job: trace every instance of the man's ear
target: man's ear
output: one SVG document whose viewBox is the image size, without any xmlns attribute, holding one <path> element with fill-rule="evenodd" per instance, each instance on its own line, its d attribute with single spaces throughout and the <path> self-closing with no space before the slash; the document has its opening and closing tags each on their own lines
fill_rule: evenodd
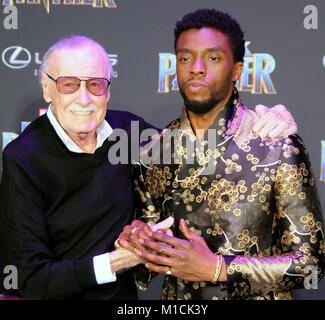
<svg viewBox="0 0 325 320">
<path fill-rule="evenodd" d="M 49 103 L 52 101 L 50 93 L 50 86 L 49 79 L 45 73 L 43 72 L 42 71 L 41 78 L 41 82 L 43 93 L 43 97 L 46 102 Z"/>
<path fill-rule="evenodd" d="M 106 98 L 106 102 L 107 104 L 110 99 L 111 94 L 110 91 L 110 86 L 107 91 Z"/>
<path fill-rule="evenodd" d="M 244 62 L 236 62 L 234 65 L 232 73 L 232 81 L 236 81 L 240 79 L 243 69 L 244 64 L 242 63 Z"/>
</svg>

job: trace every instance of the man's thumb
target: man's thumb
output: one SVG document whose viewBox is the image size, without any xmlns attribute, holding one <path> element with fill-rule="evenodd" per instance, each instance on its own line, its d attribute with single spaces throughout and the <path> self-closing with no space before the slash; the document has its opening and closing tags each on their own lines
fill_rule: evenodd
<svg viewBox="0 0 325 320">
<path fill-rule="evenodd" d="M 190 230 L 186 225 L 184 220 L 182 218 L 180 221 L 180 229 L 186 238 L 190 241 L 194 240 L 198 237 L 197 234 Z"/>
<path fill-rule="evenodd" d="M 155 225 L 151 226 L 151 230 L 154 232 L 159 229 L 168 229 L 172 226 L 174 222 L 174 218 L 172 217 L 168 217 L 168 218 L 160 222 Z"/>
</svg>

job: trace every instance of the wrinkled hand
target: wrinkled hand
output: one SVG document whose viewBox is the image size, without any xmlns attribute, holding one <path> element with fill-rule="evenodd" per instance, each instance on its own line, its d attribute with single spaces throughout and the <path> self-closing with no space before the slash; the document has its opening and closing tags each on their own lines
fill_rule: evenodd
<svg viewBox="0 0 325 320">
<path fill-rule="evenodd" d="M 169 229 L 174 222 L 174 218 L 170 217 L 155 225 L 150 227 L 150 226 L 143 222 L 138 220 L 134 220 L 130 225 L 125 226 L 122 232 L 119 236 L 119 245 L 124 248 L 134 253 L 137 253 L 137 250 L 144 250 L 144 247 L 142 246 L 143 240 L 147 240 L 151 238 L 154 232 L 159 232 L 166 235 L 173 235 L 171 230 Z"/>
<path fill-rule="evenodd" d="M 133 267 L 137 265 L 145 262 L 145 260 L 137 255 L 123 248 L 119 248 L 109 253 L 110 264 L 112 272 L 117 272 L 123 269 Z"/>
<path fill-rule="evenodd" d="M 164 274 L 171 270 L 173 276 L 184 280 L 193 281 L 210 281 L 213 279 L 216 267 L 217 257 L 208 247 L 203 237 L 198 236 L 187 227 L 183 219 L 180 219 L 180 229 L 184 235 L 189 240 L 185 240 L 170 236 L 157 233 L 153 233 L 152 239 L 159 242 L 152 241 L 151 239 L 143 239 L 143 246 L 163 255 L 158 255 L 148 252 L 148 250 L 142 251 L 138 253 L 143 258 L 148 261 L 145 265 L 149 270 Z"/>
<path fill-rule="evenodd" d="M 254 124 L 253 131 L 257 133 L 262 139 L 268 136 L 271 138 L 277 137 L 282 135 L 285 136 L 292 135 L 297 133 L 297 125 L 294 120 L 290 112 L 282 105 L 277 105 L 271 108 L 261 105 L 257 105 L 255 109 L 256 114 L 261 118 Z"/>
</svg>

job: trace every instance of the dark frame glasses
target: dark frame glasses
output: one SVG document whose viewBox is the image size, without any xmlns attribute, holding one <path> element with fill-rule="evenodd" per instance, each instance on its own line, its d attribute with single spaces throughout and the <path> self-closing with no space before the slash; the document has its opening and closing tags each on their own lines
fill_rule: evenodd
<svg viewBox="0 0 325 320">
<path fill-rule="evenodd" d="M 87 79 L 81 79 L 76 77 L 70 76 L 65 76 L 59 77 L 55 79 L 49 75 L 50 74 L 45 73 L 48 77 L 56 83 L 57 90 L 62 94 L 71 94 L 76 92 L 80 87 L 81 81 L 85 81 L 87 89 L 92 95 L 96 96 L 100 96 L 105 95 L 111 82 L 105 78 L 95 77 L 91 77 Z"/>
</svg>

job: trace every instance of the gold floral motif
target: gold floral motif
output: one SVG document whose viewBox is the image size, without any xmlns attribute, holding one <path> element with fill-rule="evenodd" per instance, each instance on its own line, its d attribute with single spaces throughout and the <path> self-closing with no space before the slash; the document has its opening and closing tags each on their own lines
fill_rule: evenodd
<svg viewBox="0 0 325 320">
<path fill-rule="evenodd" d="M 258 241 L 258 237 L 257 236 L 253 236 L 251 239 L 251 243 L 256 244 Z"/>
<path fill-rule="evenodd" d="M 221 126 L 225 126 L 226 122 L 226 119 L 222 118 L 221 117 L 218 121 L 218 125 Z"/>
<path fill-rule="evenodd" d="M 262 204 L 263 203 L 266 201 L 266 197 L 264 196 L 260 196 L 259 200 Z"/>
<path fill-rule="evenodd" d="M 226 166 L 225 171 L 226 174 L 232 174 L 234 172 L 241 172 L 242 170 L 242 166 L 236 163 L 231 159 L 227 159 L 225 162 Z"/>
<path fill-rule="evenodd" d="M 315 225 L 315 221 L 314 220 L 313 215 L 312 213 L 308 213 L 307 215 L 301 217 L 300 220 L 304 225 L 303 230 L 306 232 L 310 231 Z"/>
<path fill-rule="evenodd" d="M 191 174 L 184 179 L 186 180 L 180 183 L 180 184 L 182 188 L 187 189 L 193 190 L 199 186 L 200 180 L 199 176 L 199 172 L 194 171 L 194 169 L 193 168 L 194 173 Z"/>
<path fill-rule="evenodd" d="M 249 231 L 250 230 L 246 229 L 241 233 L 237 234 L 237 239 L 241 241 L 238 242 L 238 246 L 240 249 L 244 249 L 250 243 L 251 239 L 249 235 Z M 249 248 L 246 249 L 249 251 Z M 248 251 L 247 253 L 249 253 Z"/>
<path fill-rule="evenodd" d="M 191 227 L 190 230 L 195 233 L 199 236 L 201 236 L 202 233 L 201 230 L 199 230 L 193 227 Z"/>
<path fill-rule="evenodd" d="M 310 244 L 305 242 L 299 249 L 300 251 L 307 255 L 310 255 L 310 249 L 309 251 L 310 245 Z"/>
<path fill-rule="evenodd" d="M 218 181 L 216 180 L 212 181 L 211 186 L 208 191 L 208 195 L 207 198 L 209 206 L 216 208 L 218 212 L 226 211 L 230 211 L 230 209 L 236 205 L 239 199 L 240 192 L 239 187 L 235 182 L 231 181 L 227 181 L 226 179 L 222 179 Z"/>
<path fill-rule="evenodd" d="M 179 279 L 177 279 L 177 284 L 180 289 L 183 290 L 185 287 L 183 280 Z"/>
<path fill-rule="evenodd" d="M 190 300 L 191 298 L 191 294 L 190 293 L 186 293 L 184 296 L 185 301 L 186 300 Z"/>
<path fill-rule="evenodd" d="M 283 147 L 284 152 L 283 153 L 285 158 L 289 158 L 293 155 L 298 155 L 299 153 L 299 149 L 291 145 L 284 144 Z"/>
<path fill-rule="evenodd" d="M 198 288 L 199 290 L 199 286 L 198 282 L 194 282 L 193 284 L 193 288 L 197 290 Z"/>
<path fill-rule="evenodd" d="M 234 155 L 233 153 L 231 157 L 233 161 L 237 161 L 239 159 L 239 155 L 236 153 L 234 153 Z"/>
<path fill-rule="evenodd" d="M 229 241 L 225 243 L 225 247 L 226 249 L 230 249 L 232 246 L 230 242 Z"/>
<path fill-rule="evenodd" d="M 194 201 L 195 197 L 195 195 L 191 193 L 192 192 L 188 189 L 185 189 L 183 193 L 181 194 L 184 204 L 187 204 Z"/>
<path fill-rule="evenodd" d="M 178 183 L 175 179 L 172 183 L 173 188 L 177 189 L 178 187 Z"/>
<path fill-rule="evenodd" d="M 169 172 L 162 169 L 161 169 L 156 166 L 155 166 L 146 171 L 146 176 L 145 180 L 148 190 L 148 191 L 153 197 L 157 198 L 162 196 L 165 190 L 167 178 L 166 177 L 166 173 Z"/>
<path fill-rule="evenodd" d="M 282 197 L 297 195 L 296 194 L 301 188 L 304 182 L 304 176 L 309 175 L 308 170 L 305 169 L 305 164 L 303 163 L 300 164 L 299 169 L 296 165 L 292 165 L 284 163 L 278 168 L 278 172 L 275 181 L 276 182 L 275 187 L 275 191 L 279 191 Z"/>
<path fill-rule="evenodd" d="M 221 228 L 219 223 L 216 223 L 214 227 L 214 228 L 217 232 L 218 235 L 222 235 L 223 233 L 223 229 Z"/>
<path fill-rule="evenodd" d="M 281 240 L 284 245 L 289 246 L 293 243 L 297 244 L 301 241 L 299 237 L 296 236 L 292 233 L 287 230 L 285 230 Z"/>
<path fill-rule="evenodd" d="M 306 193 L 304 192 L 300 192 L 298 195 L 301 200 L 302 198 L 302 200 L 306 198 Z"/>
</svg>

